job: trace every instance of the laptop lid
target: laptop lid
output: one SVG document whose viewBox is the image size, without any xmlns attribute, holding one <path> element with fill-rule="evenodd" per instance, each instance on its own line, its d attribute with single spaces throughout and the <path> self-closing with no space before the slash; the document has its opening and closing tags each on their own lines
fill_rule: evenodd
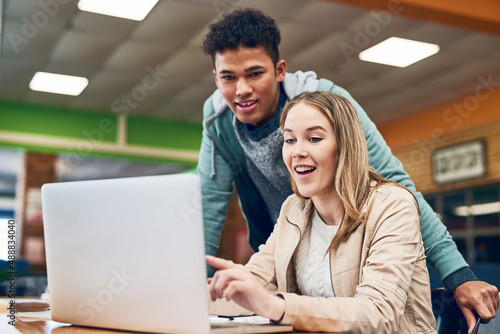
<svg viewBox="0 0 500 334">
<path fill-rule="evenodd" d="M 208 318 L 208 300 L 206 290 L 206 272 L 200 184 L 198 176 L 194 174 L 176 174 L 172 175 L 55 183 L 42 186 L 42 202 L 49 291 L 52 317 L 55 321 L 84 326 L 162 333 L 207 333 L 211 330 Z"/>
</svg>

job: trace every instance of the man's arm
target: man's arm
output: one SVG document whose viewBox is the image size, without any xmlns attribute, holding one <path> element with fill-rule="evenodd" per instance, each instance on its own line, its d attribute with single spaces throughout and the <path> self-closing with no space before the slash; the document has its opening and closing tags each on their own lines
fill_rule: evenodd
<svg viewBox="0 0 500 334">
<path fill-rule="evenodd" d="M 203 136 L 198 159 L 197 172 L 200 177 L 201 185 L 204 227 L 206 254 L 215 256 L 219 247 L 220 238 L 226 217 L 228 204 L 233 192 L 233 173 L 231 169 L 220 155 L 215 147 L 212 139 L 209 135 L 204 123 Z M 211 99 L 207 99 L 204 108 L 204 112 L 205 118 L 210 113 L 211 103 Z M 212 273 L 211 268 L 207 266 L 209 277 Z"/>
</svg>

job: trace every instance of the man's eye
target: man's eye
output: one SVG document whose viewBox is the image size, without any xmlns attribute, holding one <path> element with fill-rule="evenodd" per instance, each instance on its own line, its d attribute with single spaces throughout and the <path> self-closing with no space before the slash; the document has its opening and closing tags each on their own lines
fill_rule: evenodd
<svg viewBox="0 0 500 334">
<path fill-rule="evenodd" d="M 233 76 L 223 76 L 222 79 L 228 81 L 226 80 L 230 80 L 234 78 Z"/>
<path fill-rule="evenodd" d="M 260 76 L 263 72 L 254 72 L 249 75 L 252 77 L 256 77 Z"/>
</svg>

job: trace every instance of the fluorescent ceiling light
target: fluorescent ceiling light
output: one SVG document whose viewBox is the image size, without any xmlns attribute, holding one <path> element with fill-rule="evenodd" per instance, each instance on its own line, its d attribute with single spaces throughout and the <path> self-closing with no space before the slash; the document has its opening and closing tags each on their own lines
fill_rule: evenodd
<svg viewBox="0 0 500 334">
<path fill-rule="evenodd" d="M 83 77 L 79 77 L 43 72 L 36 72 L 29 85 L 32 90 L 37 91 L 59 94 L 69 95 L 76 96 L 80 94 L 85 88 L 88 84 L 88 79 Z"/>
<path fill-rule="evenodd" d="M 439 51 L 439 47 L 438 45 L 394 37 L 392 37 L 360 53 L 359 58 L 364 61 L 379 63 L 403 68 L 408 66 L 432 55 Z"/>
<path fill-rule="evenodd" d="M 489 202 L 491 203 L 477 204 L 470 206 L 463 206 L 455 207 L 453 211 L 456 216 L 462 216 L 475 215 L 473 216 L 491 214 L 500 212 L 500 202 Z"/>
<path fill-rule="evenodd" d="M 111 16 L 133 20 L 142 21 L 148 14 L 159 0 L 80 0 L 78 3 L 78 8 L 82 11 L 92 12 L 94 13 Z"/>
</svg>

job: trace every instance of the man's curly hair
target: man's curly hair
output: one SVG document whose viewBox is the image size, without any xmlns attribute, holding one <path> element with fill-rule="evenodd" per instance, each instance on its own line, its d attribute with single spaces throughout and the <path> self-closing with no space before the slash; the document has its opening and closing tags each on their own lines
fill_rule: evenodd
<svg viewBox="0 0 500 334">
<path fill-rule="evenodd" d="M 227 49 L 235 49 L 239 47 L 255 47 L 262 46 L 266 51 L 275 65 L 276 65 L 279 59 L 279 51 L 278 46 L 281 40 L 280 32 L 274 20 L 258 10 L 249 8 L 236 10 L 224 16 L 217 22 L 209 26 L 209 31 L 205 37 L 202 47 L 205 53 L 211 56 L 215 65 L 215 57 L 217 53 L 222 52 Z"/>
</svg>

